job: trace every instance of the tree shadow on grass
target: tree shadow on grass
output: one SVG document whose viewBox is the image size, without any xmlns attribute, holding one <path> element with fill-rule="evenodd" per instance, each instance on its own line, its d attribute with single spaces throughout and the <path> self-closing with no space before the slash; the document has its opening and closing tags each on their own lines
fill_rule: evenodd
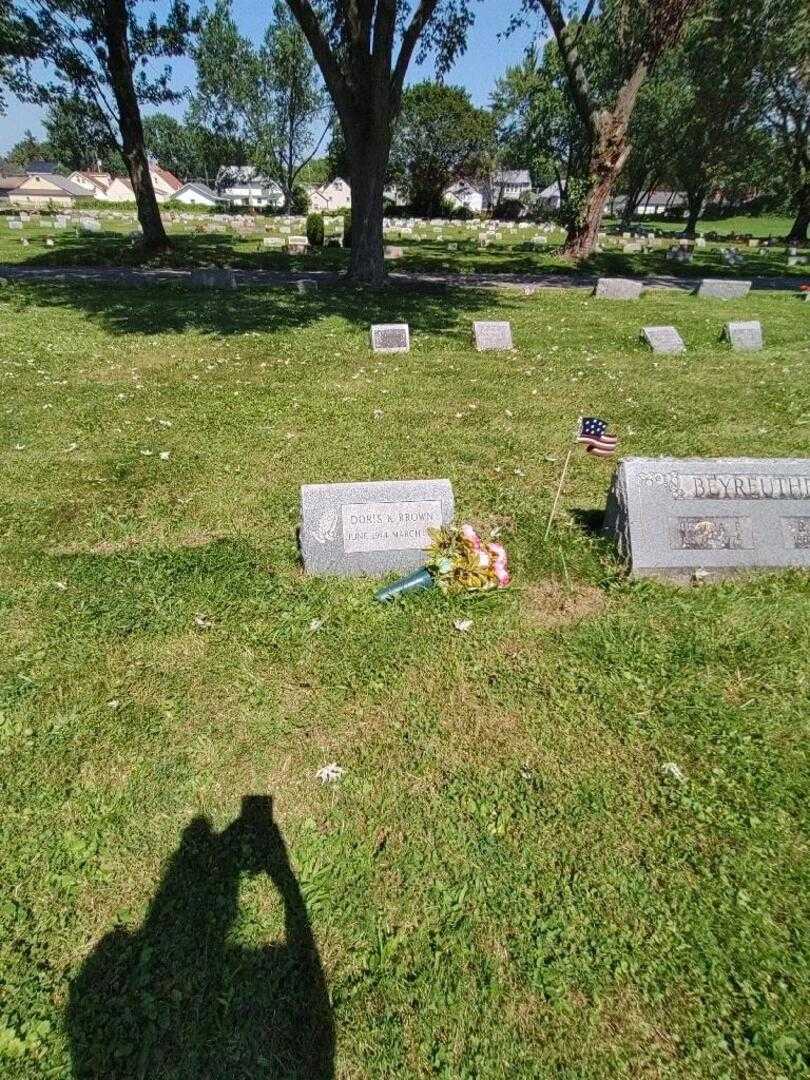
<svg viewBox="0 0 810 1080">
<path fill-rule="evenodd" d="M 496 290 L 445 286 L 404 287 L 394 285 L 378 291 L 342 285 L 316 287 L 301 295 L 294 286 L 248 287 L 225 291 L 192 289 L 179 285 L 163 284 L 140 287 L 55 283 L 27 283 L 14 289 L 12 303 L 21 312 L 27 307 L 75 309 L 110 333 L 151 335 L 194 331 L 225 336 L 250 332 L 273 333 L 297 329 L 335 315 L 366 331 L 377 322 L 409 322 L 414 333 L 445 333 L 471 335 L 471 316 L 515 303 Z"/>
<path fill-rule="evenodd" d="M 140 930 L 131 934 L 119 928 L 106 936 L 86 961 L 70 990 L 68 1014 L 74 1080 L 330 1080 L 334 1075 L 334 1023 L 326 983 L 303 897 L 289 862 L 283 838 L 273 819 L 270 797 L 244 797 L 240 817 L 218 835 L 203 816 L 188 825 Z M 229 943 L 228 937 L 237 916 L 239 879 L 241 875 L 266 875 L 284 903 L 285 942 L 251 949 Z"/>
</svg>

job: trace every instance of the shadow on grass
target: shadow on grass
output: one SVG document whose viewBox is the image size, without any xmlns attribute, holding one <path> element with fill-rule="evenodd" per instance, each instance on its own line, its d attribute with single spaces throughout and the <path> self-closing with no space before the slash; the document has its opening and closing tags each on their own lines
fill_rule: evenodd
<svg viewBox="0 0 810 1080">
<path fill-rule="evenodd" d="M 67 308 L 77 310 L 113 334 L 160 334 L 193 331 L 223 335 L 251 332 L 271 333 L 300 328 L 334 315 L 366 330 L 375 322 L 408 322 L 415 333 L 471 332 L 471 326 L 464 326 L 465 317 L 501 307 L 508 301 L 495 290 L 437 285 L 405 287 L 393 285 L 378 291 L 343 285 L 320 286 L 300 295 L 293 286 L 248 287 L 230 291 L 194 290 L 179 285 L 165 284 L 146 287 L 115 287 L 86 284 L 26 282 L 15 288 L 11 302 L 20 311 L 33 304 L 40 308 Z"/>
<path fill-rule="evenodd" d="M 218 835 L 203 816 L 188 825 L 140 930 L 133 934 L 117 928 L 99 943 L 71 986 L 68 1015 L 74 1080 L 254 1080 L 258 1077 L 292 1080 L 326 1080 L 334 1075 L 334 1022 L 324 975 L 302 894 L 289 862 L 283 838 L 273 818 L 270 797 L 244 797 L 240 817 Z M 238 915 L 239 883 L 241 875 L 266 875 L 283 902 L 285 942 L 250 949 L 228 940 Z"/>
</svg>

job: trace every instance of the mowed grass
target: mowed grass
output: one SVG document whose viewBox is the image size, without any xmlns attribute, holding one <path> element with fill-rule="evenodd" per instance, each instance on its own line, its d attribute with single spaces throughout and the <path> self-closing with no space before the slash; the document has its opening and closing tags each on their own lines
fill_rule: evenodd
<svg viewBox="0 0 810 1080">
<path fill-rule="evenodd" d="M 610 546 L 593 535 L 614 463 L 575 456 L 549 543 L 542 539 L 558 473 L 578 414 L 607 416 L 625 454 L 809 456 L 810 307 L 788 294 L 756 293 L 730 304 L 653 291 L 637 303 L 598 302 L 582 293 L 386 292 L 247 290 L 226 294 L 156 289 L 69 288 L 57 285 L 0 290 L 2 505 L 0 680 L 0 1074 L 6 1078 L 490 1077 L 802 1077 L 808 1069 L 807 749 L 810 582 L 800 571 L 689 589 L 628 581 Z M 500 531 L 511 557 L 514 587 L 482 601 L 428 594 L 383 609 L 372 602 L 373 582 L 305 578 L 295 544 L 302 482 L 450 476 L 460 518 Z M 469 326 L 480 316 L 512 320 L 516 349 L 508 355 L 474 353 Z M 761 319 L 767 346 L 761 354 L 734 354 L 717 339 L 729 317 Z M 413 352 L 385 358 L 369 354 L 369 322 L 408 320 Z M 637 340 L 642 323 L 679 326 L 689 351 L 655 359 Z M 269 796 L 290 867 L 271 828 L 243 829 L 242 799 Z M 346 770 L 338 783 L 322 786 L 314 773 L 330 761 Z"/>
<path fill-rule="evenodd" d="M 394 224 L 386 234 L 389 245 L 402 248 L 402 258 L 390 262 L 390 269 L 420 272 L 606 275 L 697 277 L 740 277 L 777 276 L 795 280 L 797 285 L 810 279 L 810 264 L 788 265 L 785 244 L 752 248 L 743 243 L 733 244 L 744 259 L 738 266 L 728 266 L 721 253 L 731 245 L 727 238 L 694 250 L 692 264 L 667 260 L 666 256 L 673 234 L 684 225 L 651 220 L 635 222 L 634 229 L 656 233 L 661 245 L 636 253 L 623 253 L 620 228 L 615 222 L 606 221 L 607 239 L 589 258 L 576 264 L 562 254 L 564 234 L 559 228 L 542 234 L 546 242 L 538 246 L 532 239 L 539 229 L 509 229 L 501 224 L 494 239 L 487 234 L 486 246 L 478 241 L 487 229 L 481 223 L 422 225 L 405 234 Z M 101 266 L 187 269 L 196 266 L 226 266 L 238 269 L 298 272 L 306 270 L 339 271 L 348 267 L 349 251 L 331 246 L 297 255 L 262 246 L 265 236 L 285 237 L 278 231 L 284 219 L 256 217 L 244 231 L 224 224 L 214 215 L 199 215 L 200 221 L 193 224 L 165 220 L 173 247 L 159 258 L 146 256 L 137 237 L 132 235 L 135 224 L 102 214 L 100 232 L 85 232 L 73 225 L 64 231 L 47 228 L 45 214 L 38 223 L 32 219 L 19 230 L 11 230 L 0 215 L 0 265 L 42 267 Z M 725 238 L 735 231 L 759 236 L 780 235 L 770 229 L 783 219 L 731 218 L 724 229 L 718 221 L 701 224 L 702 232 L 714 224 Z M 224 229 L 218 233 L 205 232 L 207 227 Z"/>
</svg>

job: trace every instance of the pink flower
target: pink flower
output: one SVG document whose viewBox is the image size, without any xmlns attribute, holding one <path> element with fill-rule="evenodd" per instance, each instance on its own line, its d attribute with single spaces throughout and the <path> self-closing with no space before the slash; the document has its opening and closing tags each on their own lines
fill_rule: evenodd
<svg viewBox="0 0 810 1080">
<path fill-rule="evenodd" d="M 497 563 L 502 563 L 505 568 L 507 561 L 507 553 L 505 548 L 498 543 L 488 542 L 487 547 Z"/>
<path fill-rule="evenodd" d="M 460 529 L 460 534 L 464 540 L 468 542 L 476 551 L 480 550 L 482 545 L 480 539 L 470 524 L 463 524 Z"/>
<path fill-rule="evenodd" d="M 487 552 L 481 549 L 477 552 L 479 564 L 482 568 L 486 568 L 490 566 L 492 560 Z"/>
<path fill-rule="evenodd" d="M 511 582 L 511 578 L 504 564 L 496 562 L 493 568 L 494 573 L 498 582 L 498 588 L 506 588 Z"/>
</svg>

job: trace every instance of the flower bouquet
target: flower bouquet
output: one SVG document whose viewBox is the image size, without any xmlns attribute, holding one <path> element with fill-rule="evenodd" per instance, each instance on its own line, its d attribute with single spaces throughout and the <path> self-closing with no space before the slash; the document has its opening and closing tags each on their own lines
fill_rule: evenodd
<svg viewBox="0 0 810 1080">
<path fill-rule="evenodd" d="M 437 586 L 447 594 L 488 591 L 507 587 L 511 582 L 506 551 L 499 543 L 482 541 L 470 524 L 429 531 L 433 541 L 427 552 L 428 558 L 426 566 L 375 592 L 375 600 L 385 602 L 407 593 Z"/>
</svg>

